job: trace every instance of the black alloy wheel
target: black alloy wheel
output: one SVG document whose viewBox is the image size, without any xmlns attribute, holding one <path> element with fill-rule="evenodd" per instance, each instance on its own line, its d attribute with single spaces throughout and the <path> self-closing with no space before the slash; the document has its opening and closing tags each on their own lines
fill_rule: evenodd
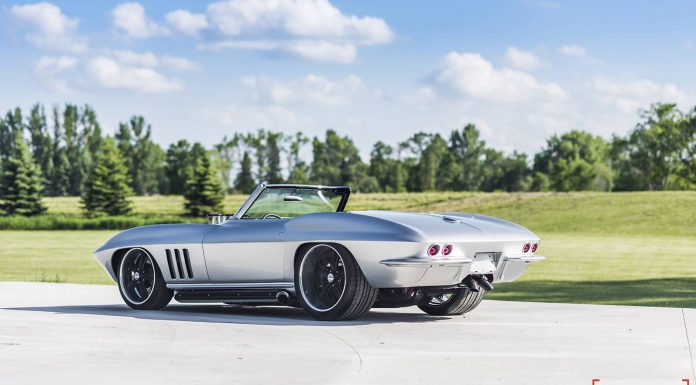
<svg viewBox="0 0 696 385">
<path fill-rule="evenodd" d="M 135 309 L 146 310 L 150 310 L 159 309 L 167 305 L 173 296 L 173 291 L 167 288 L 163 278 L 152 256 L 146 250 L 139 248 L 135 248 L 128 251 L 121 260 L 118 275 L 119 290 L 122 297 L 128 306 Z"/>
<path fill-rule="evenodd" d="M 377 297 L 378 291 L 368 283 L 355 259 L 345 247 L 337 244 L 316 244 L 307 246 L 299 252 L 295 264 L 295 286 L 298 300 L 303 308 L 312 316 L 321 320 L 347 320 L 359 318 L 370 310 Z"/>
</svg>

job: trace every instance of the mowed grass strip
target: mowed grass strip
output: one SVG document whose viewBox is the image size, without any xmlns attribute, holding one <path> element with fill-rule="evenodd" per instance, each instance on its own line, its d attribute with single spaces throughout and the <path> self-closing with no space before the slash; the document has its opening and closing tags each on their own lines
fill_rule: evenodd
<svg viewBox="0 0 696 385">
<path fill-rule="evenodd" d="M 538 233 L 563 233 L 605 235 L 681 236 L 696 237 L 696 192 L 641 192 L 619 193 L 583 192 L 561 193 L 481 193 L 459 192 L 427 192 L 422 193 L 374 194 L 352 194 L 346 210 L 365 210 L 372 209 L 429 212 L 469 212 L 485 214 L 507 219 L 525 226 Z M 133 216 L 155 219 L 159 216 L 164 220 L 183 215 L 183 198 L 179 196 L 132 197 L 134 208 Z M 44 198 L 48 211 L 47 216 L 57 216 L 81 218 L 79 198 L 75 197 Z M 233 214 L 247 197 L 243 195 L 229 195 L 225 201 L 225 211 Z M 178 221 L 193 221 L 194 218 L 179 218 Z M 201 222 L 204 218 L 194 219 Z"/>
</svg>

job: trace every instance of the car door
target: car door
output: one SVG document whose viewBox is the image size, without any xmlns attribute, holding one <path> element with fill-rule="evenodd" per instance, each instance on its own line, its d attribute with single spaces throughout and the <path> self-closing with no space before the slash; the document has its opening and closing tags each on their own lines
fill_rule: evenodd
<svg viewBox="0 0 696 385">
<path fill-rule="evenodd" d="M 288 219 L 234 219 L 217 226 L 208 232 L 203 241 L 203 247 L 206 264 L 211 283 L 284 282 L 283 266 L 284 252 L 284 243 Z"/>
</svg>

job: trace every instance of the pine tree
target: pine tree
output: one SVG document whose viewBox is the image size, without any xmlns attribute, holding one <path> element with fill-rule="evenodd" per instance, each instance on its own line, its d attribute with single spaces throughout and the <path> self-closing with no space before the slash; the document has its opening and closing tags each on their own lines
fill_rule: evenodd
<svg viewBox="0 0 696 385">
<path fill-rule="evenodd" d="M 127 198 L 133 193 L 129 186 L 129 178 L 128 171 L 112 138 L 106 138 L 102 143 L 84 182 L 81 202 L 84 210 L 88 216 L 107 215 L 125 215 L 131 211 L 131 205 Z"/>
<path fill-rule="evenodd" d="M 255 184 L 252 173 L 252 161 L 250 156 L 248 152 L 244 152 L 243 158 L 240 170 L 235 181 L 235 185 L 234 187 L 237 192 L 246 193 L 250 193 L 255 189 Z"/>
<path fill-rule="evenodd" d="M 37 215 L 42 213 L 47 209 L 42 205 L 41 198 L 42 180 L 40 170 L 34 162 L 27 145 L 21 136 L 16 136 L 9 159 L 8 157 L 3 165 L 2 177 L 0 181 L 0 209 L 7 215 L 21 215 L 28 216 Z"/>
<path fill-rule="evenodd" d="M 225 195 L 219 174 L 212 165 L 209 157 L 207 154 L 197 159 L 192 178 L 186 183 L 186 191 L 184 195 L 185 201 L 184 207 L 188 215 L 197 216 L 213 213 L 220 213 L 223 208 L 223 202 Z"/>
</svg>

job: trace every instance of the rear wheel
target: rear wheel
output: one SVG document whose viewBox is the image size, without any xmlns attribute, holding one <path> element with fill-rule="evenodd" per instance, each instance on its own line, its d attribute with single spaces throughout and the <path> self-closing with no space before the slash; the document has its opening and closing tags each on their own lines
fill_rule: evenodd
<svg viewBox="0 0 696 385">
<path fill-rule="evenodd" d="M 123 299 L 130 308 L 141 310 L 152 310 L 161 309 L 169 303 L 173 295 L 173 291 L 167 288 L 160 271 L 151 255 L 143 249 L 139 248 L 135 248 L 128 251 L 122 259 L 119 265 L 118 276 L 119 290 Z"/>
<path fill-rule="evenodd" d="M 347 320 L 359 318 L 370 310 L 377 297 L 378 290 L 370 286 L 361 271 L 359 266 L 349 251 L 340 245 L 332 244 L 317 244 L 305 249 L 295 262 L 295 287 L 298 299 L 304 310 L 314 317 L 321 320 Z"/>
<path fill-rule="evenodd" d="M 481 289 L 477 292 L 473 292 L 466 288 L 458 288 L 449 293 L 444 293 L 439 295 L 425 297 L 418 307 L 426 313 L 432 315 L 460 315 L 469 312 L 478 306 L 484 298 L 485 290 Z"/>
</svg>

